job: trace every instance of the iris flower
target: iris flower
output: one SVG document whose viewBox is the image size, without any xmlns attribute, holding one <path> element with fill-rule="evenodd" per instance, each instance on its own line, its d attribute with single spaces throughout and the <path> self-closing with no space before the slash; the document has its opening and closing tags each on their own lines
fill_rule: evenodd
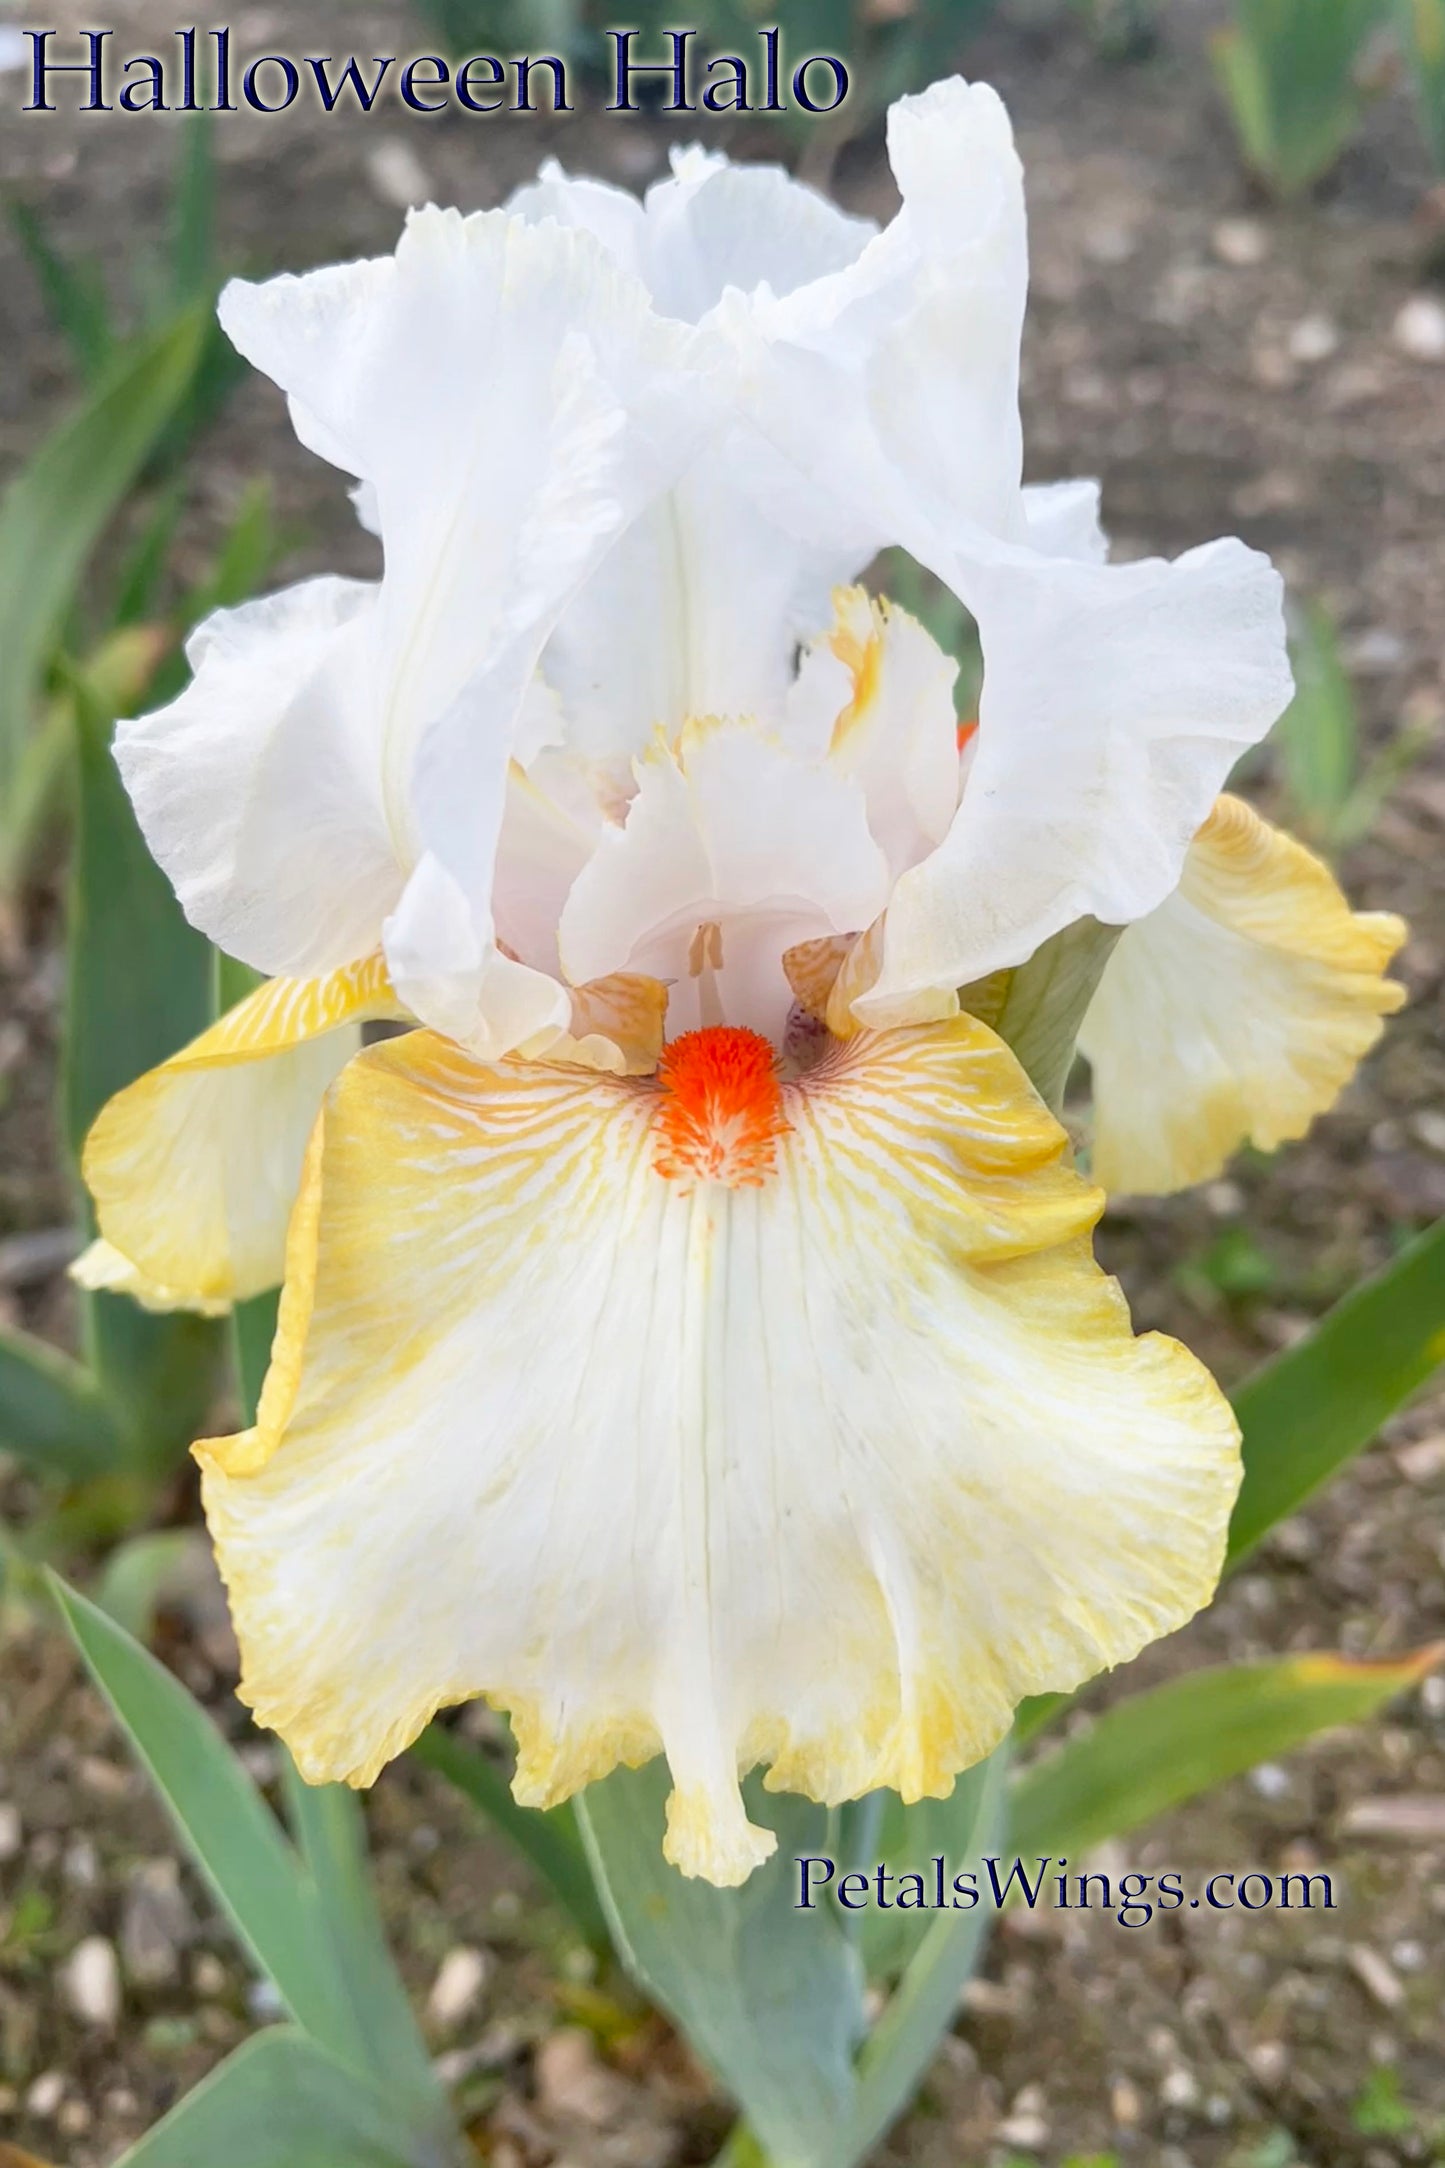
<svg viewBox="0 0 1445 2168">
<path fill-rule="evenodd" d="M 643 200 L 548 167 L 502 211 L 414 213 L 393 256 L 227 289 L 220 316 L 235 345 L 284 389 L 301 442 L 347 473 L 385 561 L 377 581 L 318 578 L 214 618 L 193 637 L 189 688 L 117 733 L 116 754 L 146 837 L 195 925 L 268 978 L 250 998 L 101 1113 L 84 1161 L 102 1232 L 82 1274 L 155 1303 L 222 1308 L 285 1279 L 273 1356 L 254 1428 L 195 1448 L 244 1659 L 242 1693 L 311 1779 L 368 1783 L 441 1706 L 482 1694 L 511 1715 L 519 1800 L 541 1807 L 661 1751 L 673 1776 L 665 1851 L 685 1873 L 739 1882 L 776 1841 L 747 1817 L 739 1773 L 831 1803 L 880 1787 L 935 1797 L 999 1741 L 1021 1696 L 1072 1687 L 1185 1621 L 1213 1591 L 1239 1472 L 1237 1425 L 1209 1373 L 1170 1339 L 1138 1336 L 1090 1244 L 1104 1197 L 991 1021 L 1013 973 L 1084 920 L 1122 931 L 1085 1021 L 1104 1183 L 1162 1190 L 1209 1175 L 1240 1142 L 1292 1138 L 1334 1097 L 1399 997 L 1382 975 L 1403 929 L 1350 911 L 1328 871 L 1220 788 L 1289 698 L 1278 578 L 1237 540 L 1112 567 L 1089 483 L 1022 487 L 1017 368 L 1027 269 L 1021 170 L 998 97 L 954 79 L 892 109 L 888 147 L 903 206 L 881 233 L 777 171 L 688 150 Z M 977 715 L 957 712 L 954 664 L 916 620 L 856 584 L 885 544 L 911 552 L 978 621 L 985 673 Z"/>
</svg>

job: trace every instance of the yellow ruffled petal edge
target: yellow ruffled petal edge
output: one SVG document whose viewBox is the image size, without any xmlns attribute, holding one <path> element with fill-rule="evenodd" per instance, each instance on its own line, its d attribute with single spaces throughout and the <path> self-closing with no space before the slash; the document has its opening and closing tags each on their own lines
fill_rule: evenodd
<svg viewBox="0 0 1445 2168">
<path fill-rule="evenodd" d="M 379 954 L 315 980 L 276 978 L 265 983 L 179 1052 L 116 1095 L 96 1118 L 83 1148 L 82 1173 L 94 1200 L 101 1239 L 78 1261 L 74 1273 L 83 1285 L 127 1292 L 150 1307 L 218 1311 L 276 1284 L 281 1274 L 285 1231 L 307 1138 L 326 1087 L 360 1045 L 360 1024 L 369 1019 L 404 1018 Z"/>
<path fill-rule="evenodd" d="M 142 1307 L 161 1314 L 185 1309 L 206 1316 L 224 1316 L 232 1306 L 231 1300 L 206 1298 L 148 1278 L 109 1241 L 97 1237 L 69 1267 L 69 1277 L 86 1291 L 127 1295 Z"/>
<path fill-rule="evenodd" d="M 772 1847 L 745 1816 L 739 1773 L 768 1762 L 770 1784 L 834 1803 L 880 1786 L 935 1797 L 998 1742 L 1025 1694 L 1071 1687 L 1183 1622 L 1212 1592 L 1238 1477 L 1237 1425 L 1208 1373 L 1175 1342 L 1133 1337 L 1121 1293 L 1095 1266 L 1088 1237 L 1103 1198 L 1066 1165 L 1066 1141 L 1005 1048 L 972 1017 L 930 1029 L 859 1036 L 778 1089 L 784 1122 L 768 1172 L 736 1187 L 664 1174 L 668 1084 L 519 1061 L 483 1068 L 426 1032 L 370 1049 L 337 1080 L 314 1132 L 290 1237 L 275 1353 L 253 1431 L 197 1445 L 206 1509 L 243 1651 L 242 1694 L 314 1781 L 370 1782 L 442 1706 L 480 1694 L 511 1712 L 519 1743 L 516 1796 L 545 1807 L 623 1763 L 666 1753 L 674 1780 L 667 1853 L 684 1872 L 735 1883 Z"/>
<path fill-rule="evenodd" d="M 1391 914 L 1353 912 L 1332 873 L 1316 856 L 1235 797 L 1223 796 L 1191 846 L 1179 888 L 1158 910 L 1123 931 L 1081 1030 L 1080 1045 L 1093 1070 L 1095 1120 L 1092 1171 L 1109 1192 L 1164 1194 L 1213 1177 L 1246 1140 L 1265 1151 L 1300 1137 L 1337 1097 L 1407 995 L 1385 972 L 1407 935 L 1405 923 Z"/>
</svg>

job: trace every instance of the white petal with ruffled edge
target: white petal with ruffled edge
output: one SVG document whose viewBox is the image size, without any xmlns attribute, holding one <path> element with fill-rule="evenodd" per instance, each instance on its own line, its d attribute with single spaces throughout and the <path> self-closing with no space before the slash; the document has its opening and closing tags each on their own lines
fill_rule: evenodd
<svg viewBox="0 0 1445 2168">
<path fill-rule="evenodd" d="M 1214 543 L 1176 562 L 1106 566 L 1093 485 L 1073 483 L 1043 494 L 1020 489 L 1016 362 L 1026 275 L 1022 177 L 1006 114 L 992 91 L 953 80 L 893 108 L 888 137 L 904 210 L 849 269 L 799 289 L 777 306 L 725 307 L 719 315 L 736 347 L 739 400 L 774 453 L 769 509 L 801 535 L 831 531 L 905 547 L 955 593 L 979 623 L 985 678 L 972 765 L 953 828 L 939 852 L 904 876 L 889 911 L 882 972 L 858 1013 L 877 1026 L 904 1021 L 943 992 L 1023 961 L 1060 928 L 1085 914 L 1123 924 L 1156 907 L 1177 883 L 1187 847 L 1240 751 L 1263 735 L 1290 697 L 1280 583 L 1265 559 L 1235 542 Z"/>
<path fill-rule="evenodd" d="M 1162 1194 L 1211 1178 L 1246 1140 L 1266 1151 L 1300 1136 L 1331 1105 L 1405 997 L 1403 988 L 1383 975 L 1407 931 L 1390 913 L 1353 913 L 1328 867 L 1237 798 L 1222 797 L 1189 851 L 1180 887 L 1159 909 L 1124 931 L 1082 1024 L 1079 1044 L 1094 1070 L 1094 1175 L 1111 1191 Z"/>
<path fill-rule="evenodd" d="M 385 810 L 373 723 L 377 590 L 365 583 L 322 577 L 210 617 L 186 643 L 193 680 L 170 705 L 116 726 L 115 756 L 148 845 L 171 881 L 188 919 L 228 952 L 269 973 L 306 977 L 324 974 L 376 949 L 384 917 L 401 892 L 403 874 Z"/>
<path fill-rule="evenodd" d="M 880 977 L 857 1011 L 875 1025 L 907 1016 L 911 997 L 966 983 L 1027 959 L 1051 935 L 1084 916 L 1124 925 L 1152 911 L 1176 887 L 1190 843 L 1240 752 L 1264 735 L 1291 695 L 1280 581 L 1267 559 L 1237 542 L 1220 540 L 1170 563 L 1154 560 L 1114 567 L 1002 550 L 975 563 L 971 587 L 983 643 L 984 679 L 972 764 L 954 824 L 938 852 L 903 876 L 890 903 Z"/>
<path fill-rule="evenodd" d="M 777 459 L 770 492 L 777 511 L 801 534 L 900 543 L 928 562 L 927 537 L 954 534 L 970 520 L 996 535 L 1024 539 L 1017 367 L 1028 271 L 1022 175 L 1006 110 L 993 89 L 953 78 L 892 106 L 888 120 L 889 155 L 904 203 L 898 217 L 844 269 L 799 287 L 781 300 L 729 296 L 717 319 L 735 349 L 739 403 L 768 437 Z"/>
<path fill-rule="evenodd" d="M 694 462 L 665 500 L 637 521 L 564 614 L 544 659 L 547 678 L 561 693 L 570 718 L 569 742 L 620 778 L 656 728 L 675 731 L 690 714 L 773 714 L 784 696 L 797 643 L 827 622 L 831 589 L 862 569 L 856 549 L 833 542 L 799 543 L 760 508 L 754 487 L 756 451 L 729 429 L 709 441 L 704 414 L 698 411 Z M 673 153 L 673 174 L 648 190 L 644 205 L 618 189 L 569 177 L 553 162 L 509 206 L 528 219 L 553 218 L 593 233 L 621 264 L 644 280 L 662 313 L 692 323 L 706 318 L 726 289 L 781 295 L 847 266 L 875 231 L 774 166 L 734 166 L 721 157 L 694 150 Z"/>
<path fill-rule="evenodd" d="M 149 841 L 195 916 L 229 952 L 271 971 L 329 969 L 374 946 L 385 922 L 400 910 L 406 930 L 393 962 L 400 991 L 417 1006 L 441 982 L 441 1022 L 492 982 L 490 891 L 508 762 L 541 647 L 559 610 L 638 509 L 669 482 L 690 450 L 706 391 L 687 371 L 688 333 L 666 324 L 592 236 L 492 214 L 425 211 L 411 218 L 392 260 L 225 291 L 221 317 L 236 341 L 292 395 L 305 439 L 364 479 L 385 548 L 385 576 L 373 591 L 340 590 L 354 619 L 317 658 L 290 636 L 309 590 L 263 607 L 231 631 L 248 633 L 246 668 L 195 686 L 167 711 L 121 733 L 121 756 Z M 427 955 L 438 884 L 423 874 L 418 895 L 402 891 L 430 856 L 463 901 L 483 966 L 467 974 Z M 452 956 L 454 927 L 444 912 L 434 927 L 440 951 Z M 476 1016 L 473 1033 L 495 1043 L 502 1021 Z"/>
<path fill-rule="evenodd" d="M 255 1431 L 200 1448 L 206 1505 L 244 1654 L 243 1694 L 313 1779 L 368 1782 L 441 1705 L 482 1692 L 510 1710 L 519 1741 L 518 1797 L 539 1807 L 661 1748 L 672 1766 L 667 1855 L 686 1872 L 738 1882 L 774 1841 L 745 1821 L 738 1772 L 763 1759 L 773 1785 L 833 1801 L 883 1786 L 934 1796 L 997 1743 L 1022 1695 L 1072 1686 L 1185 1620 L 1212 1590 L 1239 1472 L 1234 1420 L 1208 1374 L 1174 1342 L 1132 1338 L 1123 1301 L 1088 1253 L 1099 1197 L 1061 1164 L 1066 1140 L 993 1036 L 963 1017 L 935 1030 L 858 1041 L 781 1095 L 775 1163 L 754 1188 L 672 1180 L 655 1166 L 668 1100 L 657 1087 L 514 1063 L 482 1072 L 426 1034 L 373 1049 L 348 1068 L 328 1101 L 293 1227 L 277 1348 Z"/>
<path fill-rule="evenodd" d="M 643 202 L 608 184 L 570 177 L 556 161 L 546 161 L 536 182 L 526 185 L 509 199 L 508 209 L 533 221 L 548 218 L 592 232 L 622 266 L 643 279 L 662 313 L 694 324 L 707 316 L 730 287 L 748 295 L 764 284 L 775 298 L 849 266 L 877 231 L 871 221 L 850 216 L 781 167 L 763 164 L 738 165 L 695 147 L 671 150 L 671 174 L 650 187 Z"/>
</svg>

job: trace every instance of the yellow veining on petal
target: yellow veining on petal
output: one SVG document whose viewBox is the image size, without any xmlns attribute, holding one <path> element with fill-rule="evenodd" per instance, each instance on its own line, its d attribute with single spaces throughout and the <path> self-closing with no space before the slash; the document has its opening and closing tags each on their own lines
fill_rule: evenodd
<svg viewBox="0 0 1445 2168">
<path fill-rule="evenodd" d="M 359 1043 L 364 1020 L 403 1017 L 379 954 L 315 980 L 278 978 L 266 982 L 186 1047 L 116 1095 L 99 1114 L 86 1140 L 81 1166 L 107 1246 L 100 1261 L 118 1287 L 123 1277 L 109 1254 L 118 1255 L 130 1272 L 125 1288 L 139 1299 L 215 1312 L 275 1284 L 280 1276 L 285 1230 L 307 1136 L 324 1091 Z"/>
<path fill-rule="evenodd" d="M 1223 796 L 1191 846 L 1179 890 L 1158 910 L 1124 931 L 1105 971 L 1079 1040 L 1095 1074 L 1094 1174 L 1112 1191 L 1163 1193 L 1212 1177 L 1245 1140 L 1267 1151 L 1300 1136 L 1334 1101 L 1405 998 L 1403 987 L 1383 975 L 1407 935 L 1403 921 L 1389 914 L 1352 912 L 1332 873 L 1318 858 L 1236 798 Z"/>
<path fill-rule="evenodd" d="M 254 1432 L 198 1447 L 205 1503 L 244 1653 L 243 1694 L 312 1778 L 369 1782 L 441 1706 L 480 1694 L 511 1711 L 519 1738 L 518 1797 L 548 1805 L 623 1762 L 666 1752 L 675 1784 L 666 1848 L 683 1871 L 737 1881 L 772 1841 L 747 1823 L 737 1779 L 754 1762 L 772 1763 L 770 1781 L 832 1802 L 881 1785 L 934 1796 L 1000 1739 L 1022 1695 L 1070 1687 L 1183 1621 L 1211 1592 L 1238 1477 L 1237 1426 L 1208 1374 L 1174 1342 L 1132 1338 L 1123 1298 L 1092 1262 L 1089 1235 L 1103 1198 L 1067 1166 L 1065 1137 L 998 1039 L 963 1015 L 937 1028 L 857 1036 L 783 1087 L 788 1125 L 761 1186 L 677 1185 L 654 1168 L 661 1087 L 548 1063 L 479 1065 L 426 1032 L 369 1049 L 338 1079 L 316 1131 L 292 1231 L 275 1355 Z"/>
</svg>

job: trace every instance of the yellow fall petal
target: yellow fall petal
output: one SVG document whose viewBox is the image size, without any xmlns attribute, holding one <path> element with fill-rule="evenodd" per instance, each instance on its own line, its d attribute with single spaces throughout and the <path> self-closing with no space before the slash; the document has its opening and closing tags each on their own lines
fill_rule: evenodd
<svg viewBox="0 0 1445 2168">
<path fill-rule="evenodd" d="M 74 1268 L 81 1283 L 130 1293 L 153 1308 L 189 1307 L 213 1313 L 276 1284 L 281 1275 L 286 1227 L 310 1130 L 325 1089 L 357 1048 L 364 1019 L 402 1016 L 379 955 L 315 980 L 272 978 L 174 1056 L 117 1094 L 99 1114 L 86 1140 L 81 1169 L 94 1201 L 102 1239 Z"/>
<path fill-rule="evenodd" d="M 225 1315 L 232 1305 L 229 1301 L 190 1294 L 149 1277 L 105 1238 L 97 1238 L 70 1264 L 69 1277 L 88 1292 L 125 1294 L 144 1308 L 162 1314 L 184 1309 L 211 1316 Z"/>
<path fill-rule="evenodd" d="M 755 1058 L 726 1068 L 735 1096 L 682 1098 L 688 1040 L 671 1042 L 658 1079 L 631 1080 L 539 1062 L 480 1067 L 429 1033 L 370 1048 L 339 1077 L 317 1126 L 291 1234 L 275 1357 L 253 1431 L 199 1446 L 205 1505 L 243 1650 L 243 1694 L 312 1780 L 370 1781 L 442 1705 L 480 1694 L 511 1711 L 519 1742 L 517 1797 L 539 1807 L 662 1750 L 675 1780 L 666 1851 L 682 1871 L 726 1884 L 744 1879 L 774 1841 L 746 1820 L 738 1774 L 766 1761 L 772 1784 L 833 1802 L 881 1786 L 935 1796 L 999 1741 L 1023 1695 L 1072 1686 L 1183 1622 L 1212 1592 L 1238 1477 L 1237 1427 L 1208 1373 L 1172 1341 L 1133 1337 L 1122 1295 L 1093 1262 L 1089 1236 L 1103 1199 L 1065 1164 L 1066 1138 L 996 1037 L 963 1015 L 939 1027 L 857 1037 L 790 1082 L 752 1033 L 716 1034 Z"/>
<path fill-rule="evenodd" d="M 1405 923 L 1391 914 L 1352 912 L 1332 873 L 1319 859 L 1236 797 L 1222 796 L 1190 848 L 1179 889 L 1157 910 L 1123 931 L 1085 1019 L 1079 1042 L 1092 1067 L 1095 1109 L 1093 1173 L 1108 1191 L 1164 1194 L 1213 1177 L 1244 1141 L 1268 1150 L 1301 1136 L 1339 1094 L 1406 995 L 1384 972 L 1406 937 Z"/>
</svg>

